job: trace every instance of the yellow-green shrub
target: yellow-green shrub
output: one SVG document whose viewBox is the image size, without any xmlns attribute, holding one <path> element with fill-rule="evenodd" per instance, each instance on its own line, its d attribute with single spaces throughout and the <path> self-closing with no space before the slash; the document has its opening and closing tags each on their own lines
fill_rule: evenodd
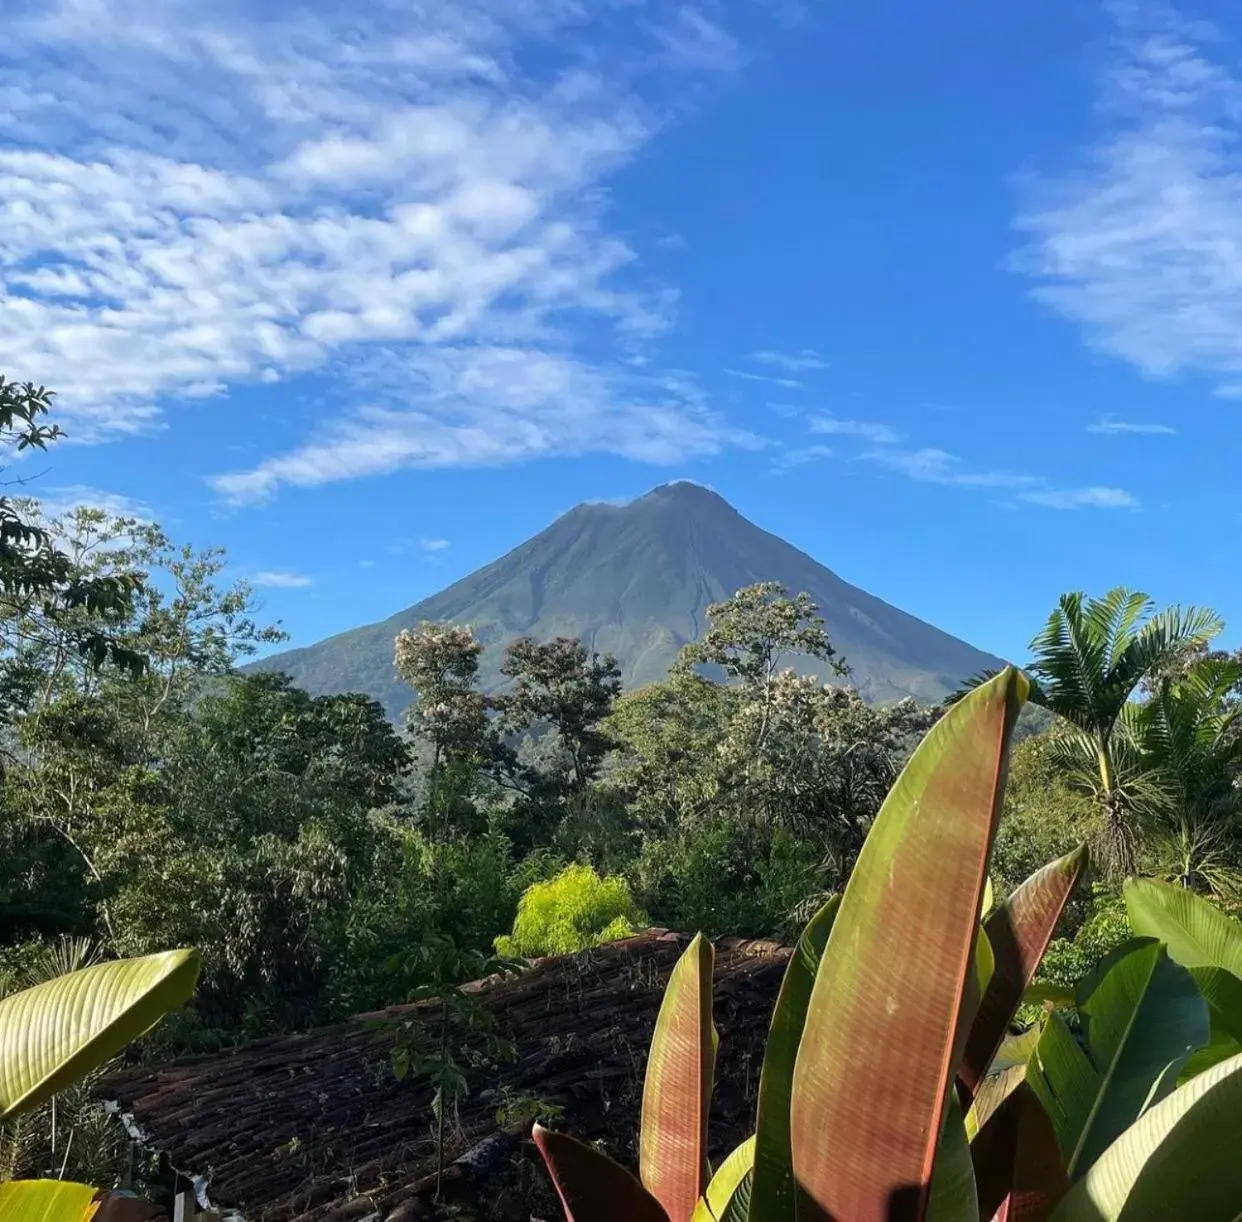
<svg viewBox="0 0 1242 1222">
<path fill-rule="evenodd" d="M 626 880 L 615 876 L 601 877 L 589 866 L 575 864 L 567 867 L 548 881 L 535 883 L 525 891 L 520 901 L 512 933 L 495 939 L 496 951 L 503 955 L 528 957 L 575 952 L 634 934 L 645 919 L 635 906 Z"/>
</svg>

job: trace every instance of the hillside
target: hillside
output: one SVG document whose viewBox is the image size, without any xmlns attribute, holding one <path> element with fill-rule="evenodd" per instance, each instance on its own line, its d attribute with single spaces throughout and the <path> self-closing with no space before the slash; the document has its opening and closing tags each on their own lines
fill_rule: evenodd
<svg viewBox="0 0 1242 1222">
<path fill-rule="evenodd" d="M 594 503 L 579 505 L 519 547 L 427 599 L 380 622 L 341 633 L 309 647 L 281 652 L 253 665 L 253 669 L 283 670 L 313 695 L 361 690 L 381 701 L 391 716 L 398 717 L 412 697 L 391 666 L 396 632 L 424 620 L 450 620 L 471 625 L 485 646 L 480 675 L 486 691 L 501 686 L 499 668 L 505 643 L 519 635 L 545 640 L 560 634 L 580 637 L 591 649 L 613 653 L 621 663 L 627 688 L 662 679 L 678 650 L 704 629 L 707 607 L 758 581 L 780 581 L 792 592 L 807 591 L 820 608 L 834 645 L 853 669 L 852 680 L 867 699 L 882 701 L 910 695 L 922 701 L 938 701 L 963 679 L 998 660 L 847 583 L 811 557 L 745 519 L 717 494 L 696 484 L 679 482 L 661 486 L 624 506 Z"/>
</svg>

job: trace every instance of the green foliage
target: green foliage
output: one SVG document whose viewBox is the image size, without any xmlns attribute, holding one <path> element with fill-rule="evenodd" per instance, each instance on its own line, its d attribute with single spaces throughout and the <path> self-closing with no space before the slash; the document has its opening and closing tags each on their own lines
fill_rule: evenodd
<svg viewBox="0 0 1242 1222">
<path fill-rule="evenodd" d="M 620 877 L 601 877 L 589 866 L 573 863 L 549 880 L 532 884 L 521 897 L 512 933 L 496 938 L 496 948 L 501 955 L 531 957 L 575 952 L 634 934 L 646 922 L 635 906 L 627 881 Z"/>
</svg>

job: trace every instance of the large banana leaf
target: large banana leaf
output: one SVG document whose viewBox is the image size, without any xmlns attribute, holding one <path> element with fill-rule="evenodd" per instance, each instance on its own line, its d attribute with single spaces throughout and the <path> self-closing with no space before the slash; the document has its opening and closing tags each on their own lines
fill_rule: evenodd
<svg viewBox="0 0 1242 1222">
<path fill-rule="evenodd" d="M 1068 1177 L 1052 1123 L 1032 1089 L 1021 1081 L 987 1120 L 971 1145 L 977 1186 L 979 1218 L 1001 1222 L 1044 1222 L 1069 1188 Z"/>
<path fill-rule="evenodd" d="M 795 1063 L 818 966 L 839 906 L 840 896 L 832 896 L 806 926 L 787 965 L 772 1018 L 760 1080 L 754 1153 L 754 1172 L 750 1222 L 795 1222 L 797 1201 L 793 1176 L 790 1128 L 791 1102 Z"/>
<path fill-rule="evenodd" d="M 144 957 L 103 963 L 64 975 L 0 1000 L 0 1122 L 34 1106 L 114 1056 L 124 1046 L 147 1031 L 168 1012 L 184 1004 L 192 994 L 202 962 L 197 950 L 176 950 Z"/>
<path fill-rule="evenodd" d="M 1241 1054 L 1202 1073 L 1151 1108 L 1108 1149 L 1070 1191 L 1053 1215 L 1053 1222 L 1162 1222 L 1166 1219 L 1199 1222 L 1235 1222 L 1242 1205 L 1242 1061 Z"/>
<path fill-rule="evenodd" d="M 1207 901 L 1185 888 L 1149 879 L 1129 879 L 1123 888 L 1130 925 L 1136 935 L 1156 938 L 1165 943 L 1171 959 L 1187 968 L 1218 967 L 1242 979 L 1242 925 L 1226 916 Z"/>
<path fill-rule="evenodd" d="M 968 1139 L 972 1142 L 989 1118 L 1025 1079 L 1027 1065 L 1040 1037 L 1040 1028 L 1032 1027 L 1024 1031 L 1006 1038 L 994 1056 L 986 1074 L 980 1083 L 971 1106 L 966 1115 L 965 1123 Z"/>
<path fill-rule="evenodd" d="M 902 1218 L 919 1219 L 926 1214 L 937 1147 L 954 1070 L 954 1050 L 974 963 L 987 862 L 1002 798 L 1009 736 L 1028 687 L 1020 672 L 1009 668 L 956 703 L 925 737 L 893 787 L 873 825 L 848 884 L 818 970 L 795 1067 L 791 1119 L 793 1167 L 809 1216 L 857 1222 L 889 1222 L 896 1201 Z"/>
<path fill-rule="evenodd" d="M 1085 846 L 1041 868 L 1017 888 L 1011 896 L 988 916 L 983 926 L 994 955 L 995 969 L 972 1024 L 958 1073 L 968 1100 L 974 1096 L 1038 967 L 1066 903 L 1086 868 L 1088 856 Z"/>
<path fill-rule="evenodd" d="M 712 1176 L 704 1196 L 696 1207 L 694 1222 L 717 1222 L 735 1214 L 740 1222 L 745 1222 L 746 1212 L 750 1205 L 756 1140 L 752 1135 L 729 1154 Z"/>
<path fill-rule="evenodd" d="M 1188 972 L 1168 958 L 1162 945 L 1150 939 L 1135 939 L 1107 955 L 1077 988 L 1078 1008 L 1083 1021 L 1087 1051 L 1080 1049 L 1057 1014 L 1050 1015 L 1027 1071 L 1027 1079 L 1050 1115 L 1072 1180 L 1080 1178 L 1111 1143 L 1149 1107 L 1174 1088 L 1178 1071 L 1192 1052 L 1209 1040 L 1208 1009 Z"/>
<path fill-rule="evenodd" d="M 960 1103 L 951 1092 L 946 1109 L 944 1123 L 936 1155 L 926 1213 L 927 1222 L 979 1222 L 974 1171 L 969 1144 L 966 1135 Z M 893 1210 L 889 1216 L 902 1217 L 907 1215 Z M 898 1205 L 902 1198 L 896 1195 L 893 1204 Z"/>
<path fill-rule="evenodd" d="M 629 1171 L 592 1147 L 567 1135 L 557 1133 L 536 1124 L 532 1131 L 532 1138 L 542 1157 L 559 1195 L 567 1222 L 669 1222 L 668 1216 L 659 1203 Z"/>
<path fill-rule="evenodd" d="M 5 1222 L 143 1222 L 164 1214 L 150 1202 L 74 1182 L 50 1180 L 0 1182 L 0 1218 Z"/>
<path fill-rule="evenodd" d="M 649 1052 L 642 1103 L 640 1138 L 640 1174 L 643 1185 L 660 1203 L 671 1222 L 691 1222 L 696 1207 L 708 1184 L 707 1123 L 714 1073 L 716 1038 L 712 1020 L 713 947 L 702 935 L 697 935 L 673 969 L 659 1012 Z"/>
</svg>

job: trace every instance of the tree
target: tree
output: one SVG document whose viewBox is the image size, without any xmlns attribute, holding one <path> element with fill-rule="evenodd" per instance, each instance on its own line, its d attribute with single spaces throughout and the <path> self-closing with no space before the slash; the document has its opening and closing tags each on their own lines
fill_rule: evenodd
<svg viewBox="0 0 1242 1222">
<path fill-rule="evenodd" d="M 576 638 L 558 637 L 544 644 L 525 637 L 509 643 L 500 673 L 514 680 L 510 690 L 493 701 L 500 716 L 500 726 L 506 734 L 520 733 L 534 727 L 546 727 L 556 734 L 556 744 L 566 759 L 568 776 L 553 778 L 561 790 L 581 790 L 597 776 L 610 742 L 601 728 L 621 690 L 620 669 L 614 657 L 591 652 Z"/>
<path fill-rule="evenodd" d="M 1157 831 L 1157 851 L 1168 871 L 1181 885 L 1233 898 L 1242 890 L 1242 863 L 1238 849 L 1238 815 L 1242 800 L 1237 784 L 1242 770 L 1242 738 L 1237 729 L 1242 706 L 1235 697 L 1242 680 L 1242 664 L 1226 654 L 1203 652 L 1190 665 L 1168 669 L 1144 703 L 1127 707 L 1126 724 L 1144 768 L 1150 770 L 1155 782 L 1144 810 Z"/>
<path fill-rule="evenodd" d="M 0 494 L 0 661 L 4 667 L 0 693 L 0 711 L 12 713 L 7 698 L 28 688 L 33 678 L 29 666 L 20 658 L 25 644 L 23 626 L 36 614 L 46 621 L 65 620 L 65 642 L 77 655 L 98 667 L 108 660 L 137 674 L 144 668 L 145 657 L 121 641 L 110 630 L 128 615 L 139 578 L 133 573 L 85 570 L 61 549 L 40 518 L 34 501 Z M 32 450 L 45 451 L 49 443 L 65 437 L 59 426 L 42 422 L 52 407 L 52 393 L 31 383 L 8 381 L 0 374 L 0 445 L 20 454 Z"/>
<path fill-rule="evenodd" d="M 1154 601 L 1146 594 L 1117 586 L 1098 599 L 1088 599 L 1081 591 L 1063 594 L 1043 629 L 1031 642 L 1032 659 L 1026 668 L 1030 684 L 1029 700 L 1065 720 L 1072 732 L 1053 735 L 1052 741 L 1058 764 L 1075 785 L 1094 796 L 1102 816 L 1103 828 L 1097 856 L 1113 879 L 1133 873 L 1137 860 L 1136 809 L 1150 798 L 1151 777 L 1137 757 L 1126 724 L 1126 707 L 1166 670 L 1181 671 L 1224 626 L 1212 610 L 1174 607 L 1156 613 Z M 944 702 L 950 706 L 994 673 L 986 671 L 972 678 Z"/>
</svg>

